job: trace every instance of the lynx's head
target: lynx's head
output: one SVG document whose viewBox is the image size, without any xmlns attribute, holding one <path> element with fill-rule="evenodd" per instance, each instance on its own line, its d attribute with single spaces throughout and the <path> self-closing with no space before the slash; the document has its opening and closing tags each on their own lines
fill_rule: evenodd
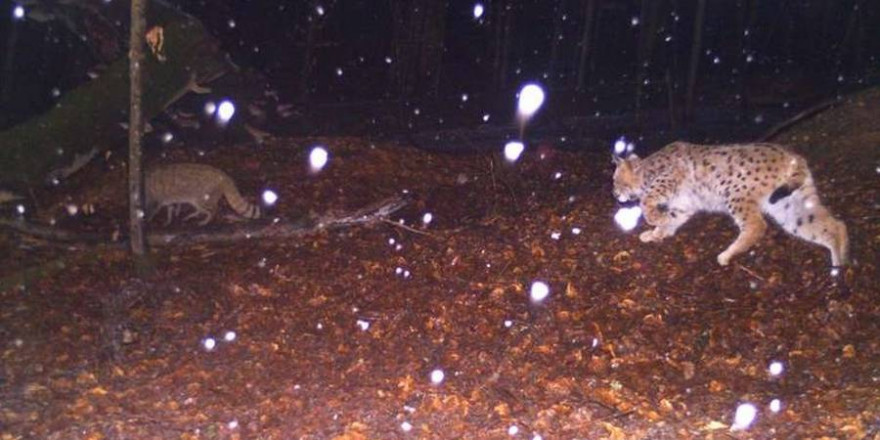
<svg viewBox="0 0 880 440">
<path fill-rule="evenodd" d="M 616 167 L 613 177 L 613 194 L 616 199 L 622 203 L 634 201 L 640 198 L 642 194 L 643 177 L 640 168 L 640 158 L 634 154 L 630 154 L 625 159 L 616 155 L 613 156 L 613 161 Z"/>
</svg>

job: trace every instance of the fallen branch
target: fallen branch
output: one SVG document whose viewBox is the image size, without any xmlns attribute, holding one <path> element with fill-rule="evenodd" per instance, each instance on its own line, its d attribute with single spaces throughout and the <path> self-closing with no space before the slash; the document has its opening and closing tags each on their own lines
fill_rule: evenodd
<svg viewBox="0 0 880 440">
<path fill-rule="evenodd" d="M 229 226 L 221 229 L 201 231 L 167 232 L 152 232 L 146 235 L 147 244 L 157 247 L 201 243 L 227 243 L 246 240 L 253 240 L 302 237 L 328 230 L 333 230 L 358 225 L 370 225 L 385 221 L 387 217 L 404 207 L 408 202 L 404 199 L 395 197 L 375 203 L 351 213 L 340 215 L 327 214 L 316 219 L 267 222 L 254 222 L 242 225 Z M 87 244 L 102 244 L 124 246 L 124 241 L 114 240 L 112 235 L 107 235 L 71 232 L 48 226 L 24 222 L 20 220 L 0 219 L 0 226 L 35 237 L 47 240 Z"/>
<path fill-rule="evenodd" d="M 758 142 L 766 142 L 787 130 L 792 126 L 821 112 L 833 106 L 833 105 L 839 101 L 835 98 L 818 104 L 805 110 L 790 118 L 774 126 L 758 139 Z"/>
</svg>

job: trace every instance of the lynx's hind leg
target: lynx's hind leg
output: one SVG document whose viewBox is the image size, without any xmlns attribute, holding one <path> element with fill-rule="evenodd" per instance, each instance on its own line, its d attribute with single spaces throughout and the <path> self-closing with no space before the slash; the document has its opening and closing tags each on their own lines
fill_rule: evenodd
<svg viewBox="0 0 880 440">
<path fill-rule="evenodd" d="M 818 198 L 815 187 L 810 183 L 788 197 L 768 206 L 766 212 L 789 233 L 809 242 L 815 243 L 825 247 L 830 251 L 833 266 L 843 266 L 848 264 L 849 244 L 847 229 L 845 224 L 834 217 Z"/>
</svg>

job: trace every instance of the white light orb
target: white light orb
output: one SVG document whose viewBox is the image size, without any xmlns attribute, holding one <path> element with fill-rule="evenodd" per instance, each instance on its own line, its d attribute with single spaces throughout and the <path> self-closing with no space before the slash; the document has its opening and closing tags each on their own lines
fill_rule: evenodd
<svg viewBox="0 0 880 440">
<path fill-rule="evenodd" d="M 737 407 L 734 418 L 734 421 L 730 429 L 732 431 L 746 430 L 754 421 L 757 415 L 757 409 L 752 403 L 742 403 Z"/>
<path fill-rule="evenodd" d="M 482 117 L 483 122 L 488 122 L 490 118 L 490 114 L 484 114 Z M 880 173 L 880 167 L 878 167 L 878 173 Z"/>
<path fill-rule="evenodd" d="M 265 205 L 270 206 L 274 205 L 278 199 L 278 195 L 273 191 L 268 189 L 263 191 L 262 195 L 262 199 Z"/>
<path fill-rule="evenodd" d="M 514 425 L 511 425 L 508 429 L 508 435 L 512 436 L 516 436 L 519 432 L 519 430 L 518 426 Z"/>
<path fill-rule="evenodd" d="M 428 212 L 430 213 L 425 213 L 422 218 L 422 221 L 424 225 L 426 225 L 430 224 L 433 219 L 433 217 L 432 213 Z"/>
<path fill-rule="evenodd" d="M 629 232 L 637 227 L 642 214 L 642 209 L 638 206 L 634 206 L 632 207 L 622 207 L 615 213 L 614 218 L 615 223 L 624 231 Z"/>
<path fill-rule="evenodd" d="M 780 399 L 772 399 L 769 405 L 769 409 L 774 413 L 778 413 L 781 409 L 782 404 Z"/>
<path fill-rule="evenodd" d="M 473 8 L 473 15 L 474 19 L 480 19 L 483 15 L 485 11 L 484 5 L 481 3 L 476 3 Z"/>
<path fill-rule="evenodd" d="M 223 100 L 217 108 L 217 119 L 219 123 L 224 124 L 228 123 L 234 115 L 236 110 L 234 104 L 229 100 Z"/>
<path fill-rule="evenodd" d="M 549 286 L 545 282 L 541 281 L 536 281 L 532 283 L 530 291 L 530 297 L 532 302 L 537 303 L 541 302 L 546 299 L 549 295 L 550 291 Z"/>
<path fill-rule="evenodd" d="M 317 14 L 320 16 L 323 16 L 325 12 L 325 11 L 322 5 L 318 5 L 315 9 Z"/>
<path fill-rule="evenodd" d="M 232 331 L 227 331 L 224 335 L 224 339 L 226 342 L 230 342 L 234 341 L 237 337 L 237 336 L 236 332 Z"/>
<path fill-rule="evenodd" d="M 624 137 L 620 137 L 615 141 L 613 149 L 615 155 L 622 156 L 626 152 L 627 144 L 626 140 Z"/>
<path fill-rule="evenodd" d="M 340 78 L 343 74 L 343 69 L 341 68 L 337 68 L 336 71 L 337 76 L 340 76 Z"/>
<path fill-rule="evenodd" d="M 165 132 L 162 136 L 162 141 L 163 143 L 167 143 L 171 142 L 174 138 L 174 137 L 173 133 L 169 132 Z"/>
<path fill-rule="evenodd" d="M 212 101 L 207 101 L 209 102 L 206 102 L 203 108 L 204 113 L 208 116 L 213 116 L 217 109 L 217 108 L 216 104 Z"/>
<path fill-rule="evenodd" d="M 313 171 L 318 171 L 322 169 L 327 163 L 329 158 L 329 153 L 324 147 L 320 146 L 315 146 L 311 151 L 309 155 L 309 162 L 310 166 Z"/>
<path fill-rule="evenodd" d="M 21 204 L 17 204 L 19 205 L 16 205 L 16 212 L 20 215 L 21 215 L 25 214 L 26 210 L 25 206 Z"/>
<path fill-rule="evenodd" d="M 506 160 L 510 162 L 514 162 L 518 160 L 520 156 L 523 152 L 525 147 L 523 143 L 519 141 L 509 141 L 504 147 L 504 156 Z"/>
<path fill-rule="evenodd" d="M 529 84 L 520 89 L 518 104 L 518 114 L 523 117 L 527 118 L 534 114 L 541 106 L 545 99 L 545 94 L 542 88 L 536 84 Z"/>
<path fill-rule="evenodd" d="M 16 20 L 20 20 L 24 19 L 25 15 L 25 10 L 23 6 L 19 5 L 15 5 L 13 9 L 13 18 Z"/>
<path fill-rule="evenodd" d="M 216 346 L 216 341 L 213 337 L 208 337 L 203 340 L 203 345 L 204 349 L 208 351 L 212 351 Z"/>
<path fill-rule="evenodd" d="M 370 323 L 369 322 L 364 320 L 358 319 L 356 322 L 357 326 L 363 331 L 367 331 L 370 327 Z"/>
<path fill-rule="evenodd" d="M 771 376 L 777 376 L 781 374 L 784 370 L 784 367 L 782 362 L 776 361 L 772 361 L 768 367 L 768 371 Z"/>
<path fill-rule="evenodd" d="M 445 373 L 440 369 L 435 369 L 430 373 L 430 377 L 431 383 L 435 385 L 440 385 L 438 384 L 442 383 L 445 378 Z"/>
<path fill-rule="evenodd" d="M 409 422 L 405 421 L 401 423 L 400 427 L 402 431 L 407 432 L 411 431 L 413 427 Z"/>
</svg>

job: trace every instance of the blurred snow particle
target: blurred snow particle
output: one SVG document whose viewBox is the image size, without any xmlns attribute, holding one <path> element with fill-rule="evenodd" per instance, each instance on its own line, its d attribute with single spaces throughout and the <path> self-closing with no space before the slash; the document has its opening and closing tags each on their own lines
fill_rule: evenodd
<svg viewBox="0 0 880 440">
<path fill-rule="evenodd" d="M 484 114 L 482 117 L 483 122 L 488 122 L 490 118 L 490 115 L 488 114 Z M 878 167 L 878 173 L 880 173 L 880 167 Z"/>
<path fill-rule="evenodd" d="M 485 9 L 482 3 L 476 3 L 473 8 L 473 17 L 476 19 L 480 19 L 484 13 Z"/>
<path fill-rule="evenodd" d="M 780 399 L 772 399 L 769 405 L 769 408 L 772 412 L 777 413 L 781 410 L 781 403 Z"/>
<path fill-rule="evenodd" d="M 639 17 L 633 16 L 631 19 L 630 23 L 632 27 L 635 27 L 639 25 L 640 23 L 640 21 Z"/>
<path fill-rule="evenodd" d="M 336 68 L 336 75 L 341 77 L 343 74 L 343 69 L 341 68 Z"/>
<path fill-rule="evenodd" d="M 324 147 L 320 146 L 315 146 L 311 151 L 309 156 L 309 160 L 310 166 L 313 172 L 319 171 L 326 165 L 328 161 L 329 155 L 327 151 Z"/>
<path fill-rule="evenodd" d="M 505 328 L 509 328 L 512 327 L 513 323 L 513 321 L 508 319 L 509 320 L 505 320 L 504 323 L 503 322 Z"/>
<path fill-rule="evenodd" d="M 721 63 L 720 57 L 715 56 L 712 63 L 717 65 Z"/>
<path fill-rule="evenodd" d="M 237 429 L 239 425 L 239 423 L 237 420 L 233 420 L 227 423 L 227 425 L 228 429 L 233 430 Z"/>
<path fill-rule="evenodd" d="M 413 427 L 409 422 L 405 421 L 401 423 L 400 427 L 402 431 L 407 432 L 411 431 L 412 427 Z"/>
<path fill-rule="evenodd" d="M 757 409 L 752 403 L 743 403 L 738 406 L 736 410 L 733 423 L 730 429 L 732 431 L 745 430 L 753 423 L 757 414 Z"/>
<path fill-rule="evenodd" d="M 393 61 L 391 57 L 385 57 L 385 60 L 386 64 L 391 64 Z"/>
<path fill-rule="evenodd" d="M 508 429 L 508 435 L 513 436 L 514 436 L 518 434 L 519 430 L 518 426 L 515 425 L 511 425 Z"/>
<path fill-rule="evenodd" d="M 543 103 L 545 98 L 545 94 L 542 88 L 536 84 L 528 84 L 520 90 L 518 104 L 518 114 L 522 117 L 527 118 L 534 114 L 539 109 Z"/>
<path fill-rule="evenodd" d="M 262 199 L 265 205 L 270 206 L 274 205 L 278 201 L 278 196 L 273 190 L 268 189 L 263 191 L 262 195 Z"/>
<path fill-rule="evenodd" d="M 553 231 L 555 232 L 551 232 L 550 237 L 551 235 L 551 239 L 555 240 L 559 240 L 561 237 L 561 233 L 559 232 Z"/>
<path fill-rule="evenodd" d="M 555 174 L 554 172 L 553 178 L 554 180 L 558 180 L 562 177 L 562 173 L 560 172 L 556 172 Z"/>
<path fill-rule="evenodd" d="M 839 276 L 840 271 L 839 268 L 835 267 L 831 269 L 830 274 L 832 277 L 836 277 Z"/>
<path fill-rule="evenodd" d="M 216 111 L 217 108 L 215 103 L 213 101 L 210 101 L 206 102 L 203 109 L 204 113 L 208 116 L 212 116 Z"/>
<path fill-rule="evenodd" d="M 26 211 L 25 206 L 21 204 L 17 204 L 19 205 L 16 205 L 16 212 L 20 215 L 24 215 Z"/>
<path fill-rule="evenodd" d="M 22 20 L 25 16 L 25 10 L 23 6 L 19 5 L 15 5 L 13 9 L 13 19 L 18 20 Z"/>
<path fill-rule="evenodd" d="M 631 207 L 621 207 L 614 216 L 614 221 L 621 229 L 628 232 L 634 229 L 638 226 L 639 220 L 642 214 L 642 209 L 638 206 Z"/>
<path fill-rule="evenodd" d="M 532 283 L 530 291 L 530 297 L 532 301 L 536 303 L 542 301 L 547 298 L 550 292 L 549 287 L 545 282 L 540 281 L 536 281 Z"/>
<path fill-rule="evenodd" d="M 236 27 L 236 23 L 233 19 L 229 19 L 231 20 L 228 20 L 227 24 L 230 29 L 234 29 Z"/>
<path fill-rule="evenodd" d="M 462 94 L 461 97 L 462 102 L 467 102 L 469 98 L 467 94 Z"/>
<path fill-rule="evenodd" d="M 51 90 L 51 96 L 54 98 L 58 98 L 60 95 L 61 94 L 60 89 L 59 89 L 56 87 Z"/>
<path fill-rule="evenodd" d="M 66 210 L 69 216 L 76 216 L 79 210 L 77 205 L 73 204 L 70 204 L 66 205 Z"/>
<path fill-rule="evenodd" d="M 235 340 L 237 336 L 235 332 L 233 331 L 227 331 L 224 335 L 224 340 L 227 342 L 231 342 Z"/>
<path fill-rule="evenodd" d="M 220 124 L 225 124 L 229 122 L 234 115 L 236 110 L 234 104 L 229 100 L 223 100 L 219 105 L 217 109 L 217 119 Z"/>
<path fill-rule="evenodd" d="M 425 226 L 426 225 L 430 224 L 433 218 L 433 217 L 432 213 L 428 212 L 429 213 L 425 213 L 422 218 L 422 222 Z"/>
<path fill-rule="evenodd" d="M 317 5 L 315 9 L 317 14 L 320 16 L 323 16 L 325 12 L 325 11 L 322 5 Z"/>
<path fill-rule="evenodd" d="M 759 124 L 763 123 L 764 119 L 763 115 L 761 114 L 759 114 L 754 117 L 754 123 Z"/>
<path fill-rule="evenodd" d="M 434 369 L 430 374 L 430 379 L 432 384 L 437 385 L 441 383 L 444 379 L 445 377 L 445 373 L 440 369 Z"/>
<path fill-rule="evenodd" d="M 517 141 L 510 141 L 505 145 L 504 150 L 504 155 L 506 160 L 510 162 L 516 162 L 524 150 L 524 143 Z"/>
<path fill-rule="evenodd" d="M 582 229 L 578 227 L 573 227 L 571 230 L 572 234 L 576 235 L 580 235 L 582 231 Z"/>
<path fill-rule="evenodd" d="M 356 322 L 357 326 L 363 331 L 367 331 L 370 327 L 370 323 L 369 322 L 364 320 L 358 319 Z"/>
<path fill-rule="evenodd" d="M 203 340 L 203 345 L 204 349 L 208 351 L 212 351 L 216 346 L 216 342 L 214 338 L 210 337 L 208 337 Z"/>
<path fill-rule="evenodd" d="M 784 368 L 783 363 L 778 361 L 772 361 L 768 367 L 768 371 L 771 376 L 777 376 L 781 374 L 783 372 Z"/>
<path fill-rule="evenodd" d="M 532 438 L 532 440 L 543 440 L 543 437 L 539 434 L 534 434 Z"/>
</svg>

